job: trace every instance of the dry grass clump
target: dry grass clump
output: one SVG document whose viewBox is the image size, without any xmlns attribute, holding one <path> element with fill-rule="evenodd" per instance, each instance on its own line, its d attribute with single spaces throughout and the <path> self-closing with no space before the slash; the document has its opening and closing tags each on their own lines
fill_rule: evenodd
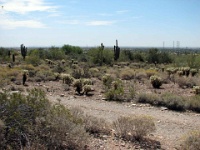
<svg viewBox="0 0 200 150">
<path fill-rule="evenodd" d="M 116 132 L 116 135 L 119 137 L 129 141 L 140 140 L 145 136 L 149 134 L 154 131 L 155 131 L 156 128 L 154 122 L 152 118 L 148 116 L 135 116 L 131 117 L 120 117 L 115 121 L 113 123 L 114 128 Z"/>
<path fill-rule="evenodd" d="M 134 79 L 135 73 L 136 72 L 132 69 L 128 68 L 129 69 L 125 69 L 120 72 L 120 78 L 123 80 L 129 80 Z"/>
<path fill-rule="evenodd" d="M 110 125 L 104 120 L 106 119 L 94 117 L 94 116 L 87 115 L 84 117 L 84 121 L 83 121 L 86 131 L 90 133 L 91 134 L 93 134 L 99 136 L 100 134 L 109 135 L 111 131 Z"/>
<path fill-rule="evenodd" d="M 0 149 L 4 149 L 5 142 L 4 135 L 5 137 L 4 133 L 5 134 L 4 128 L 5 130 L 5 125 L 3 121 L 1 119 L 0 122 Z"/>
<path fill-rule="evenodd" d="M 193 111 L 200 112 L 200 96 L 198 95 L 191 97 L 190 100 L 187 101 L 188 109 Z"/>
<path fill-rule="evenodd" d="M 147 75 L 145 71 L 145 70 L 138 69 L 137 71 L 136 69 L 135 75 L 135 79 L 139 80 L 140 81 L 146 79 L 147 79 Z"/>
<path fill-rule="evenodd" d="M 189 133 L 184 137 L 184 141 L 182 142 L 181 149 L 184 150 L 200 150 L 200 131 L 193 131 Z"/>
<path fill-rule="evenodd" d="M 174 95 L 170 93 L 165 93 L 160 96 L 159 96 L 155 94 L 152 94 L 142 93 L 138 95 L 138 97 L 137 102 L 142 103 L 146 103 L 150 104 L 154 106 L 162 106 L 166 107 L 171 110 L 182 111 L 186 110 L 188 106 L 187 107 L 188 103 L 185 98 L 182 97 L 177 95 Z"/>
<path fill-rule="evenodd" d="M 146 74 L 148 78 L 149 78 L 154 75 L 157 75 L 158 74 L 157 70 L 153 69 L 148 69 L 147 71 L 146 69 Z"/>
<path fill-rule="evenodd" d="M 194 77 L 179 77 L 175 79 L 176 83 L 178 84 L 180 88 L 194 88 L 192 87 L 197 85 L 199 81 L 198 78 Z"/>
</svg>

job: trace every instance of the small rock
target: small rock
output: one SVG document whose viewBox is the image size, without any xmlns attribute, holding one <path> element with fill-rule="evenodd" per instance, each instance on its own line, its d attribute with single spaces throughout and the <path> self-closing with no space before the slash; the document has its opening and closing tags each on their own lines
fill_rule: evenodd
<svg viewBox="0 0 200 150">
<path fill-rule="evenodd" d="M 64 97 L 64 94 L 61 94 L 60 97 Z"/>
<path fill-rule="evenodd" d="M 132 104 L 131 106 L 136 106 L 136 104 Z"/>
<path fill-rule="evenodd" d="M 166 107 L 161 107 L 161 111 L 168 110 L 168 108 Z"/>
</svg>

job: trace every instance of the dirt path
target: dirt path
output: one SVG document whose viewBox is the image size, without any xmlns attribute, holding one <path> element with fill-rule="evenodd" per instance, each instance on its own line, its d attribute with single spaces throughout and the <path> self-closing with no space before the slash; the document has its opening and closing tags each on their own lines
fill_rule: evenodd
<svg viewBox="0 0 200 150">
<path fill-rule="evenodd" d="M 189 131 L 197 129 L 200 129 L 200 114 L 190 113 L 188 112 L 182 113 L 166 110 L 162 108 L 160 108 L 152 107 L 148 105 L 144 105 L 128 103 L 120 103 L 103 101 L 101 95 L 98 96 L 98 98 L 78 96 L 61 97 L 57 95 L 48 95 L 48 97 L 52 102 L 56 102 L 58 98 L 59 99 L 61 100 L 61 103 L 69 107 L 80 107 L 84 112 L 97 117 L 103 118 L 110 122 L 111 122 L 116 119 L 120 116 L 139 115 L 147 115 L 151 116 L 155 119 L 156 127 L 156 131 L 152 136 L 157 140 L 161 142 L 162 146 L 162 148 L 167 149 L 174 149 L 180 145 L 180 143 L 181 137 Z"/>
</svg>

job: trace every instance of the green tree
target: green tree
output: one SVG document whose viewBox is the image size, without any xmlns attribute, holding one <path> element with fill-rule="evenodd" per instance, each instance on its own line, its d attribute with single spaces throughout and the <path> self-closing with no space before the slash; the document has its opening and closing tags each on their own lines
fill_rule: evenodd
<svg viewBox="0 0 200 150">
<path fill-rule="evenodd" d="M 65 45 L 63 47 L 62 45 L 62 49 L 61 47 L 62 51 L 66 54 L 64 55 L 75 54 L 82 54 L 83 52 L 83 50 L 79 47 L 77 46 Z"/>
<path fill-rule="evenodd" d="M 149 50 L 147 56 L 147 61 L 150 63 L 158 63 L 159 61 L 159 56 L 158 49 L 154 48 L 153 48 Z"/>
</svg>

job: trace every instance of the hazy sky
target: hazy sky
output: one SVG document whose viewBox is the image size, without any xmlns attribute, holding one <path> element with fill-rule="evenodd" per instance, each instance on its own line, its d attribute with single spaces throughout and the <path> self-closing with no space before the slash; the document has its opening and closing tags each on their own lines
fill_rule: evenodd
<svg viewBox="0 0 200 150">
<path fill-rule="evenodd" d="M 19 46 L 23 43 L 26 46 L 61 46 L 65 44 L 80 46 L 99 46 L 102 42 L 106 46 L 114 46 L 117 38 L 119 42 L 119 46 L 152 46 L 154 47 L 163 46 L 163 41 L 165 41 L 165 46 L 173 47 L 173 41 L 180 41 L 180 47 L 200 47 L 200 0 L 53 0 L 0 0 L 0 47 L 13 46 Z"/>
</svg>

